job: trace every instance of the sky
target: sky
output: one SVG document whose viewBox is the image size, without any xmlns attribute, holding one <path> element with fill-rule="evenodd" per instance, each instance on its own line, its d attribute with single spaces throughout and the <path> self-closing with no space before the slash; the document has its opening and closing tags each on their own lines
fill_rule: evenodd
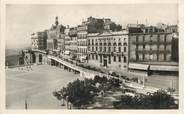
<svg viewBox="0 0 184 114">
<path fill-rule="evenodd" d="M 54 23 L 56 15 L 59 17 L 59 23 L 64 25 L 75 26 L 81 24 L 82 20 L 86 20 L 90 16 L 101 18 L 111 18 L 111 20 L 118 24 L 121 24 L 124 28 L 128 24 L 134 24 L 139 23 L 146 24 L 146 19 L 149 25 L 155 25 L 160 22 L 163 23 L 172 25 L 173 24 L 177 24 L 178 20 L 178 4 L 121 4 L 107 5 L 103 4 L 95 5 L 96 4 L 81 5 L 77 4 L 77 5 L 68 4 L 62 5 L 43 5 L 45 4 L 40 5 L 30 4 L 32 5 L 26 4 L 8 4 L 6 7 L 6 48 L 11 49 L 22 48 L 31 46 L 31 37 L 30 37 L 33 32 L 44 31 L 42 30 L 49 29 Z"/>
</svg>

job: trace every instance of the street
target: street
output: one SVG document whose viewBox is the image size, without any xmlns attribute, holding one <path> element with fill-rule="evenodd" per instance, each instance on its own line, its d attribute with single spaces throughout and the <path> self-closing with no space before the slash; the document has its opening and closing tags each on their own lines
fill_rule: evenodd
<svg viewBox="0 0 184 114">
<path fill-rule="evenodd" d="M 9 109 L 25 109 L 25 104 L 27 104 L 27 108 L 30 109 L 56 109 L 67 108 L 65 107 L 61 107 L 57 99 L 53 96 L 52 92 L 61 88 L 67 84 L 68 83 L 78 78 L 79 78 L 79 74 L 74 74 L 73 72 L 69 72 L 54 66 L 44 65 L 39 65 L 37 66 L 32 66 L 33 70 L 29 71 L 28 72 L 26 68 L 23 69 L 25 70 L 18 70 L 18 68 L 8 69 L 6 71 L 6 108 Z"/>
</svg>

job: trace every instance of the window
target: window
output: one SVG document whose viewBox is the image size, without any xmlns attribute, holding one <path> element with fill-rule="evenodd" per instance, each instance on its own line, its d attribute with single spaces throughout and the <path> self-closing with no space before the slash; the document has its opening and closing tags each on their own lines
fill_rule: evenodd
<svg viewBox="0 0 184 114">
<path fill-rule="evenodd" d="M 96 47 L 96 51 L 98 51 L 98 47 Z"/>
<path fill-rule="evenodd" d="M 121 62 L 121 56 L 119 56 L 119 62 Z"/>
<path fill-rule="evenodd" d="M 111 64 L 111 56 L 109 56 L 109 64 Z"/>
<path fill-rule="evenodd" d="M 125 42 L 122 44 L 125 46 L 127 46 L 127 43 Z"/>
<path fill-rule="evenodd" d="M 92 51 L 94 51 L 94 47 L 92 47 Z"/>
<path fill-rule="evenodd" d="M 102 63 L 102 55 L 100 55 L 100 63 Z"/>
<path fill-rule="evenodd" d="M 124 52 L 126 52 L 126 47 L 124 47 Z"/>
<path fill-rule="evenodd" d="M 114 62 L 116 62 L 116 56 L 114 56 Z"/>
<path fill-rule="evenodd" d="M 96 60 L 98 60 L 98 55 L 96 53 Z"/>
<path fill-rule="evenodd" d="M 90 53 L 88 57 L 89 57 L 90 60 Z"/>
<path fill-rule="evenodd" d="M 94 45 L 94 40 L 92 38 L 92 45 Z"/>
<path fill-rule="evenodd" d="M 104 52 L 106 52 L 106 47 L 104 47 Z"/>
<path fill-rule="evenodd" d="M 124 57 L 124 63 L 126 63 L 127 59 L 126 61 L 126 57 Z"/>
<path fill-rule="evenodd" d="M 88 45 L 90 45 L 90 40 L 88 40 Z"/>
<path fill-rule="evenodd" d="M 100 53 L 102 51 L 102 47 L 100 47 Z"/>
<path fill-rule="evenodd" d="M 116 47 L 114 47 L 114 52 L 116 52 Z"/>
<path fill-rule="evenodd" d="M 94 60 L 94 54 L 92 54 L 92 60 Z"/>
<path fill-rule="evenodd" d="M 119 52 L 121 52 L 121 47 L 119 47 Z"/>
<path fill-rule="evenodd" d="M 111 47 L 110 46 L 108 50 L 109 50 L 110 53 L 111 51 Z"/>
<path fill-rule="evenodd" d="M 145 44 L 143 44 L 143 49 L 145 49 Z"/>
</svg>

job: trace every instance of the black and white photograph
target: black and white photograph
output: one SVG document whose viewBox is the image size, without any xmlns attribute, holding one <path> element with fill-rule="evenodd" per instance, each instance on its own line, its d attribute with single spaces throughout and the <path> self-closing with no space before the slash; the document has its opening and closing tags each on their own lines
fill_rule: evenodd
<svg viewBox="0 0 184 114">
<path fill-rule="evenodd" d="M 172 110 L 178 110 L 180 101 L 179 96 L 179 18 L 178 8 L 180 6 L 176 3 L 171 3 L 165 4 L 161 3 L 153 4 L 148 3 L 140 4 L 61 4 L 25 4 L 14 3 L 5 5 L 5 47 L 5 60 L 3 61 L 5 72 L 5 110 L 30 110 L 34 109 L 47 110 L 53 109 L 56 110 L 102 110 L 106 109 L 121 110 Z"/>
</svg>

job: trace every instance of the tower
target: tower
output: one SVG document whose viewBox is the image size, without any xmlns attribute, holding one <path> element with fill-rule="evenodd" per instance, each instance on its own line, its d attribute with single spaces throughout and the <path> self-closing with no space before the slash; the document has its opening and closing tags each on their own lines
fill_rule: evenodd
<svg viewBox="0 0 184 114">
<path fill-rule="evenodd" d="M 55 21 L 55 25 L 58 26 L 59 24 L 58 20 L 58 16 L 56 16 Z"/>
</svg>

